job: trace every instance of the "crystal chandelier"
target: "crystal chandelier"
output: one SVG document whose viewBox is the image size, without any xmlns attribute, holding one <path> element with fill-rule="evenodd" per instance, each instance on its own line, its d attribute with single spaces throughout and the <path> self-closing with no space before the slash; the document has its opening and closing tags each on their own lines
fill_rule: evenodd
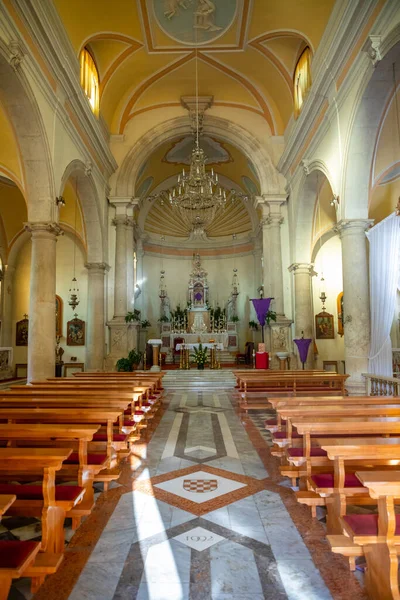
<svg viewBox="0 0 400 600">
<path fill-rule="evenodd" d="M 153 196 L 148 197 L 152 201 L 159 201 L 161 205 L 169 203 L 177 213 L 190 232 L 198 233 L 204 233 L 205 229 L 212 223 L 219 208 L 223 210 L 229 202 L 234 203 L 239 199 L 248 200 L 247 196 L 233 189 L 227 191 L 219 183 L 218 175 L 213 168 L 209 171 L 206 170 L 207 156 L 199 144 L 200 127 L 199 122 L 199 110 L 197 48 L 196 50 L 196 92 L 195 137 L 194 145 L 191 155 L 190 165 L 188 173 L 184 168 L 178 176 L 176 185 Z"/>
</svg>

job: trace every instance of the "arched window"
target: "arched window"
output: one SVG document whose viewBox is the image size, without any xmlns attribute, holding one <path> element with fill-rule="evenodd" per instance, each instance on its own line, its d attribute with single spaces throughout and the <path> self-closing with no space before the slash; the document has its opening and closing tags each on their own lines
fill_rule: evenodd
<svg viewBox="0 0 400 600">
<path fill-rule="evenodd" d="M 96 65 L 93 58 L 88 50 L 85 48 L 81 51 L 80 58 L 80 65 L 81 85 L 85 93 L 88 98 L 94 114 L 98 117 L 99 111 L 99 77 Z"/>
<path fill-rule="evenodd" d="M 311 62 L 311 53 L 310 48 L 307 47 L 300 56 L 295 69 L 294 80 L 294 115 L 296 119 L 299 115 L 306 96 L 311 86 L 311 70 L 310 66 Z"/>
</svg>

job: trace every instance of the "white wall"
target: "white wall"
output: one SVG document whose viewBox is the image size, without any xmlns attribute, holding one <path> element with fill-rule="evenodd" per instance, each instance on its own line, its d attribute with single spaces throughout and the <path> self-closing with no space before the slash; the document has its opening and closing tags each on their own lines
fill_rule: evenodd
<svg viewBox="0 0 400 600">
<path fill-rule="evenodd" d="M 343 291 L 342 264 L 342 251 L 340 238 L 337 235 L 326 242 L 317 253 L 315 261 L 315 270 L 318 274 L 313 280 L 313 294 L 314 316 L 322 311 L 322 304 L 319 298 L 321 291 L 321 285 L 320 280 L 322 271 L 324 273 L 325 285 L 325 292 L 327 296 L 326 311 L 334 316 L 334 324 L 335 338 L 330 340 L 316 340 L 316 344 L 318 349 L 318 359 L 317 368 L 322 367 L 323 360 L 335 360 L 339 361 L 344 360 L 344 337 L 338 334 L 337 296 Z"/>
</svg>

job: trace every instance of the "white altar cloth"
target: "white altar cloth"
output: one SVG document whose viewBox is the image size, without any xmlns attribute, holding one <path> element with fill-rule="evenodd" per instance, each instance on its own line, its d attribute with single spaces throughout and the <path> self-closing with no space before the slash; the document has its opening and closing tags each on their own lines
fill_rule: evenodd
<svg viewBox="0 0 400 600">
<path fill-rule="evenodd" d="M 215 348 L 218 350 L 223 350 L 224 348 L 223 344 L 221 343 L 205 343 L 201 342 L 203 348 L 205 348 L 210 349 Z M 176 349 L 178 351 L 180 351 L 183 346 L 187 349 L 192 350 L 199 347 L 200 343 L 189 343 L 187 344 L 177 344 Z"/>
<path fill-rule="evenodd" d="M 215 339 L 215 343 L 222 344 L 223 348 L 221 349 L 228 349 L 228 333 L 218 333 L 192 334 L 182 333 L 184 334 L 175 333 L 170 335 L 170 347 L 173 348 L 174 346 L 174 340 L 177 338 L 181 338 L 185 340 L 185 344 L 196 344 L 200 342 L 204 345 L 205 344 L 210 344 L 209 339 Z M 213 345 L 211 343 L 211 348 Z"/>
</svg>

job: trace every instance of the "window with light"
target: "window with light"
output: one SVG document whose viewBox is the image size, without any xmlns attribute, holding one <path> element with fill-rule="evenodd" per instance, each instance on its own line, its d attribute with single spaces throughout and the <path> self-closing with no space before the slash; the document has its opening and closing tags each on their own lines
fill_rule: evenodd
<svg viewBox="0 0 400 600">
<path fill-rule="evenodd" d="M 92 108 L 93 113 L 98 117 L 99 111 L 99 77 L 96 65 L 93 58 L 88 50 L 85 48 L 81 51 L 80 58 L 80 63 L 81 85 L 87 97 Z"/>
<path fill-rule="evenodd" d="M 307 47 L 300 56 L 295 69 L 294 80 L 294 115 L 296 119 L 299 116 L 305 99 L 311 86 L 311 53 L 310 48 Z"/>
</svg>

